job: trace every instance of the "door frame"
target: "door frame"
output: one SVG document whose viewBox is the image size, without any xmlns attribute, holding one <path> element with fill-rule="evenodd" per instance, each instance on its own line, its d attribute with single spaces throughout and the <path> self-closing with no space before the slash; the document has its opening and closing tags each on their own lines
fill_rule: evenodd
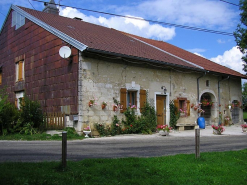
<svg viewBox="0 0 247 185">
<path fill-rule="evenodd" d="M 166 124 L 169 125 L 170 118 L 170 114 L 169 101 L 170 103 L 169 97 L 169 93 L 154 92 L 154 104 L 155 110 L 157 113 L 156 100 L 157 95 L 162 96 L 166 96 Z"/>
</svg>

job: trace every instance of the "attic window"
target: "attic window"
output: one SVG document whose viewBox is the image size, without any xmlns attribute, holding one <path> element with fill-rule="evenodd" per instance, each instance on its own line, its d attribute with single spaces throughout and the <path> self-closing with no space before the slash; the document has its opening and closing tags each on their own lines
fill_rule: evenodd
<svg viewBox="0 0 247 185">
<path fill-rule="evenodd" d="M 12 14 L 12 25 L 10 26 L 14 27 L 15 25 L 15 30 L 16 30 L 25 24 L 25 17 L 18 13 L 19 12 L 13 11 Z"/>
</svg>

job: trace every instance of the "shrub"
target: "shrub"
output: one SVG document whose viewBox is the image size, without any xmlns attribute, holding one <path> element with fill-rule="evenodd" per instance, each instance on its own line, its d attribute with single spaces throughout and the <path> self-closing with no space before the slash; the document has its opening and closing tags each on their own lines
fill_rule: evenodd
<svg viewBox="0 0 247 185">
<path fill-rule="evenodd" d="M 43 129 L 44 124 L 43 123 L 43 114 L 40 103 L 37 101 L 30 100 L 29 98 L 25 96 L 21 102 L 20 117 L 20 118 L 22 125 L 21 125 L 22 127 L 29 123 L 34 127 L 32 128 L 36 128 L 40 130 Z"/>
<path fill-rule="evenodd" d="M 111 135 L 113 135 L 113 136 L 121 133 L 121 129 L 120 120 L 116 117 L 118 116 L 114 115 L 113 120 L 111 127 Z"/>
<path fill-rule="evenodd" d="M 176 128 L 177 120 L 179 119 L 180 115 L 180 111 L 177 110 L 179 109 L 175 106 L 173 101 L 171 101 L 169 105 L 170 109 L 170 126 L 174 128 Z"/>
</svg>

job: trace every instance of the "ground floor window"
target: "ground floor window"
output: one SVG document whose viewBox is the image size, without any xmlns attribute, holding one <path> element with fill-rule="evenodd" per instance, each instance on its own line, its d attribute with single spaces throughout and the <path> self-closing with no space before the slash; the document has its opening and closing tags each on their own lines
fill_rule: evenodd
<svg viewBox="0 0 247 185">
<path fill-rule="evenodd" d="M 16 94 L 15 105 L 19 110 L 21 107 L 21 101 L 23 100 L 24 96 L 24 91 L 22 91 L 14 93 Z"/>
</svg>

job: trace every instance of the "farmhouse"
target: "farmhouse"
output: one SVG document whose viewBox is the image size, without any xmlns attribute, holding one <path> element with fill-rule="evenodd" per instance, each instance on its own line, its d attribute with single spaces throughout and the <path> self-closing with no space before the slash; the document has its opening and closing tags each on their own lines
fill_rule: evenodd
<svg viewBox="0 0 247 185">
<path fill-rule="evenodd" d="M 241 81 L 245 76 L 233 70 L 191 53 L 168 43 L 144 38 L 86 22 L 78 18 L 73 19 L 59 16 L 57 7 L 50 2 L 42 12 L 18 6 L 12 5 L 0 32 L 0 88 L 6 87 L 10 99 L 19 108 L 20 100 L 24 95 L 40 102 L 45 112 L 60 112 L 65 113 L 67 126 L 74 126 L 79 133 L 85 126 L 97 123 L 107 124 L 112 122 L 113 115 L 117 115 L 119 119 L 124 118 L 123 112 L 130 106 L 137 106 L 136 114 L 141 116 L 141 109 L 147 101 L 156 108 L 158 124 L 169 124 L 170 118 L 170 111 L 169 104 L 174 103 L 181 113 L 177 126 L 184 129 L 195 126 L 199 115 L 204 116 L 207 124 L 225 123 L 225 116 L 231 116 L 231 123 L 243 123 L 243 113 L 240 102 L 242 102 Z M 107 102 L 107 106 L 103 106 L 103 102 Z"/>
</svg>

